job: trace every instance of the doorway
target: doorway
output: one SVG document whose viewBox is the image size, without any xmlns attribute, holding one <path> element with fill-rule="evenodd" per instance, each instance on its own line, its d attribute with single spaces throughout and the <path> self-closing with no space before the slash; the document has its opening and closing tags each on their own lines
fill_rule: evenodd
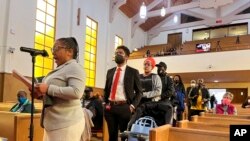
<svg viewBox="0 0 250 141">
<path fill-rule="evenodd" d="M 167 43 L 173 46 L 172 47 L 172 48 L 176 48 L 175 49 L 179 47 L 182 43 L 182 33 L 176 33 L 172 34 L 168 34 L 168 42 Z"/>
</svg>

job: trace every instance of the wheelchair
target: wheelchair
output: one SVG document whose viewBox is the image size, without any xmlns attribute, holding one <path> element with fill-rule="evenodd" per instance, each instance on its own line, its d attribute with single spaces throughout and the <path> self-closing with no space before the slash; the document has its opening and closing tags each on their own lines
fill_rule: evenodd
<svg viewBox="0 0 250 141">
<path fill-rule="evenodd" d="M 152 128 L 166 124 L 172 124 L 173 120 L 173 107 L 171 103 L 168 103 L 163 101 L 160 101 L 156 102 L 147 102 L 142 104 L 137 108 L 135 113 L 132 116 L 128 124 L 128 126 L 127 131 L 124 132 L 120 134 L 120 137 L 129 139 L 127 140 L 129 141 L 144 141 L 148 140 L 149 136 L 149 130 Z"/>
</svg>

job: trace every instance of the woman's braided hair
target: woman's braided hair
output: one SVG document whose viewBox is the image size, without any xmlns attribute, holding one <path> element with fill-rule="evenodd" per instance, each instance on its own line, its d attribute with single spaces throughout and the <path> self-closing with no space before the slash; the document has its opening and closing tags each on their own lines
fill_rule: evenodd
<svg viewBox="0 0 250 141">
<path fill-rule="evenodd" d="M 78 59 L 79 55 L 78 57 L 79 49 L 77 41 L 74 37 L 69 37 L 67 38 L 63 38 L 57 39 L 60 41 L 64 43 L 67 49 L 73 49 L 73 59 L 76 59 L 78 62 Z"/>
</svg>

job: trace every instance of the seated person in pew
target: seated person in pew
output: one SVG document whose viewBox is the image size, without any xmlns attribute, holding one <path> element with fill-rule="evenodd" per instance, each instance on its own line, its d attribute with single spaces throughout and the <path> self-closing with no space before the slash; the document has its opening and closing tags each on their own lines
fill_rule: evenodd
<svg viewBox="0 0 250 141">
<path fill-rule="evenodd" d="M 223 96 L 222 101 L 221 99 L 221 104 L 217 104 L 215 110 L 214 114 L 215 113 L 217 114 L 232 115 L 237 115 L 237 110 L 235 106 L 231 104 L 231 102 L 233 99 L 233 94 L 230 92 L 226 92 Z"/>
<path fill-rule="evenodd" d="M 103 122 L 103 107 L 102 102 L 99 98 L 99 95 L 94 95 L 93 90 L 94 89 L 90 87 L 86 87 L 84 93 L 83 108 L 84 106 L 87 110 L 88 108 L 88 113 L 92 119 L 92 121 L 94 125 L 95 126 L 91 129 L 94 130 L 102 130 Z"/>
<path fill-rule="evenodd" d="M 31 113 L 32 104 L 31 103 L 27 97 L 27 93 L 23 90 L 19 90 L 17 94 L 18 103 L 17 103 L 9 110 L 12 112 L 28 113 Z"/>
<path fill-rule="evenodd" d="M 242 108 L 250 108 L 250 96 L 248 96 L 242 104 Z"/>
</svg>

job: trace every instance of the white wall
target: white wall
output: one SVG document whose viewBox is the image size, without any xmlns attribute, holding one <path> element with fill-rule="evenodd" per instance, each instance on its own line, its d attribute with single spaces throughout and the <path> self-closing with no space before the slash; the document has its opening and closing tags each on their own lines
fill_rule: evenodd
<svg viewBox="0 0 250 141">
<path fill-rule="evenodd" d="M 0 3 L 0 72 L 4 71 L 5 65 L 4 66 L 5 62 L 5 57 L 7 45 L 6 44 L 6 36 L 5 36 L 7 31 L 5 27 L 6 27 L 6 24 L 8 24 L 8 12 L 7 12 L 9 8 L 9 5 L 10 1 L 6 0 L 1 0 Z"/>
<path fill-rule="evenodd" d="M 5 58 L 4 66 L 2 66 L 3 70 L 0 70 L 6 72 L 11 72 L 13 69 L 22 70 L 20 71 L 26 75 L 31 74 L 32 70 L 31 56 L 26 53 L 22 52 L 21 53 L 19 48 L 22 46 L 29 47 L 33 48 L 34 44 L 34 38 L 35 32 L 34 34 L 35 26 L 35 19 L 36 1 L 16 0 L 11 0 L 13 1 L 9 1 L 9 8 L 10 9 L 6 8 L 6 12 L 8 17 L 5 17 L 4 26 L 2 29 L 6 30 L 6 31 L 3 36 L 5 37 L 4 40 L 6 49 L 3 55 Z M 14 53 L 10 53 L 6 50 L 10 47 L 15 48 L 15 52 Z"/>
<path fill-rule="evenodd" d="M 209 53 L 194 54 L 188 55 L 171 56 L 159 57 L 155 57 L 156 62 L 158 63 L 162 61 L 166 63 L 168 67 L 167 72 L 170 73 L 176 73 L 195 72 L 205 72 L 209 71 L 209 65 L 212 65 L 212 70 L 210 71 L 223 71 L 244 70 L 249 70 L 250 66 L 246 64 L 250 64 L 250 50 L 238 50 L 236 51 L 219 52 Z M 133 60 L 129 60 L 128 64 L 133 67 L 137 68 L 142 74 L 143 70 L 143 63 L 144 59 L 131 59 Z M 154 69 L 154 72 L 156 72 L 156 69 Z M 244 63 L 242 63 L 243 61 L 244 59 Z"/>
<path fill-rule="evenodd" d="M 84 65 L 83 57 L 85 37 L 86 16 L 98 22 L 97 48 L 96 75 L 96 87 L 104 88 L 104 86 L 107 69 L 116 66 L 112 59 L 114 52 L 114 39 L 115 35 L 121 36 L 124 40 L 124 45 L 128 46 L 132 50 L 137 47 L 140 47 L 145 44 L 146 34 L 140 28 L 136 29 L 134 37 L 131 39 L 131 19 L 129 19 L 121 12 L 119 10 L 115 12 L 114 19 L 110 24 L 109 19 L 109 0 L 76 0 L 72 1 L 58 0 L 56 30 L 56 38 L 71 36 L 76 37 L 80 48 L 80 63 Z M 26 76 L 31 76 L 32 67 L 31 56 L 27 53 L 21 52 L 19 48 L 22 46 L 33 48 L 34 44 L 36 7 L 36 0 L 31 1 L 23 0 L 1 0 L 0 3 L 0 50 L 0 72 L 6 72 L 8 73 L 15 69 Z M 165 57 L 161 58 L 155 58 L 158 63 L 162 58 L 168 65 L 168 72 L 179 72 L 206 71 L 205 68 L 208 64 L 214 65 L 217 71 L 221 70 L 250 69 L 245 66 L 239 65 L 240 58 L 245 60 L 246 64 L 250 64 L 250 58 L 245 54 L 250 52 L 246 50 L 243 51 L 227 52 L 201 54 L 199 55 L 189 55 Z M 167 34 L 172 33 L 183 32 L 183 41 L 192 39 L 192 28 L 187 28 L 168 32 L 164 32 L 152 40 L 150 44 L 159 44 L 167 42 Z M 141 70 L 142 66 L 142 60 L 129 60 L 128 64 Z M 81 8 L 80 21 L 80 25 L 77 25 L 77 9 Z M 16 49 L 14 53 L 7 52 L 8 47 L 12 47 Z M 226 64 L 225 63 L 229 57 L 235 59 Z M 237 63 L 237 67 L 233 66 Z M 192 67 L 185 67 L 187 66 L 194 66 Z"/>
<path fill-rule="evenodd" d="M 165 44 L 167 43 L 168 35 L 169 34 L 178 33 L 182 33 L 182 42 L 188 41 L 192 41 L 192 38 L 193 30 L 197 29 L 206 28 L 208 27 L 206 26 L 196 26 L 198 27 L 193 27 L 185 28 L 174 30 L 162 32 L 151 40 L 150 42 L 149 40 L 149 45 L 161 44 Z M 241 20 L 233 21 L 232 24 L 247 22 L 248 24 L 248 35 L 250 32 L 250 19 L 244 19 L 246 20 Z"/>
<path fill-rule="evenodd" d="M 75 36 L 79 44 L 79 62 L 84 66 L 84 58 L 83 54 L 85 45 L 85 34 L 86 18 L 87 16 L 94 20 L 98 23 L 97 45 L 98 47 L 97 51 L 96 70 L 96 87 L 104 87 L 106 73 L 108 69 L 115 66 L 115 64 L 112 60 L 114 52 L 114 38 L 116 34 L 122 37 L 124 41 L 124 45 L 128 46 L 132 50 L 136 47 L 144 45 L 145 39 L 145 34 L 142 30 L 138 29 L 135 32 L 135 36 L 131 39 L 131 19 L 128 18 L 121 12 L 119 10 L 115 12 L 114 19 L 110 24 L 109 19 L 109 7 L 110 1 L 108 0 L 57 0 L 56 38 Z M 31 76 L 32 70 L 31 56 L 27 53 L 20 51 L 20 47 L 23 46 L 33 48 L 34 44 L 35 28 L 36 0 L 31 1 L 23 0 L 1 0 L 0 19 L 0 60 L 0 71 L 10 73 L 14 69 L 18 70 L 21 73 L 26 76 Z M 80 7 L 80 25 L 77 25 L 77 11 Z M 7 50 L 10 46 L 16 49 L 14 53 L 8 53 Z"/>
<path fill-rule="evenodd" d="M 140 48 L 147 44 L 147 33 L 144 32 L 141 28 L 137 28 L 132 39 L 131 40 L 131 46 L 130 44 L 131 48 L 130 49 L 132 50 L 136 48 Z"/>
<path fill-rule="evenodd" d="M 84 46 L 85 38 L 84 34 L 86 33 L 85 29 L 86 23 L 86 18 L 88 17 L 94 20 L 98 23 L 97 46 L 97 50 L 96 71 L 96 82 L 95 86 L 103 88 L 104 87 L 106 70 L 106 63 L 107 53 L 109 49 L 108 44 L 109 41 L 108 38 L 110 35 L 109 31 L 107 30 L 108 28 L 108 23 L 109 5 L 109 1 L 107 0 L 78 0 L 79 4 L 80 7 L 81 5 L 81 27 L 80 31 L 75 31 L 73 32 L 78 32 L 78 37 L 82 39 L 79 39 L 83 47 L 83 52 L 84 50 Z M 83 57 L 82 55 L 82 59 L 83 61 Z"/>
<path fill-rule="evenodd" d="M 198 27 L 193 27 L 185 28 L 174 30 L 162 32 L 157 36 L 150 41 L 149 44 L 150 45 L 162 44 L 166 44 L 168 39 L 168 34 L 181 33 L 182 33 L 182 42 L 188 41 L 192 41 L 192 34 L 194 29 L 206 28 L 205 27 L 207 26 L 196 26 Z"/>
</svg>

